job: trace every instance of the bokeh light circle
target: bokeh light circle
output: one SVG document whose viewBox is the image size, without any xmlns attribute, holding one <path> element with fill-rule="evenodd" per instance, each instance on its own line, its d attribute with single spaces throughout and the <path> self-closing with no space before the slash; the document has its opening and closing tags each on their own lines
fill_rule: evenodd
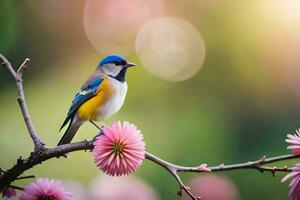
<svg viewBox="0 0 300 200">
<path fill-rule="evenodd" d="M 210 200 L 239 200 L 239 193 L 237 188 L 231 180 L 221 176 L 207 175 L 205 176 L 197 177 L 191 180 L 189 184 L 190 187 L 192 192 L 197 196 L 201 196 L 201 199 Z M 182 199 L 187 200 L 191 199 L 190 198 L 184 191 L 182 198 Z"/>
<path fill-rule="evenodd" d="M 85 4 L 84 13 L 84 27 L 87 37 L 91 43 L 99 53 L 106 54 L 114 52 L 120 54 L 126 54 L 134 50 L 134 40 L 137 33 L 143 24 L 152 19 L 164 15 L 164 10 L 163 3 L 159 0 L 121 0 L 87 0 Z"/>
<path fill-rule="evenodd" d="M 165 80 L 178 81 L 186 80 L 196 74 L 201 68 L 203 64 L 205 56 L 205 45 L 201 35 L 197 29 L 190 23 L 184 19 L 172 17 L 160 17 L 152 20 L 146 23 L 140 30 L 137 35 L 135 43 L 135 50 L 143 66 L 151 73 Z"/>
<path fill-rule="evenodd" d="M 90 185 L 90 190 L 91 200 L 158 200 L 157 194 L 152 187 L 142 180 L 138 178 L 133 176 L 113 177 L 104 175 L 106 176 L 99 176 L 94 178 Z"/>
</svg>

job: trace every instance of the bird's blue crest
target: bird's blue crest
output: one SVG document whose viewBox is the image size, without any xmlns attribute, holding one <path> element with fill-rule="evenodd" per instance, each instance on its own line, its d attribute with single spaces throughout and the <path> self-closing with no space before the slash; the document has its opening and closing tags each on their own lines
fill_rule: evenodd
<svg viewBox="0 0 300 200">
<path fill-rule="evenodd" d="M 100 62 L 98 66 L 100 67 L 104 65 L 104 64 L 111 63 L 121 63 L 126 62 L 126 60 L 123 56 L 119 55 L 112 54 L 114 55 L 110 55 L 106 57 Z"/>
</svg>

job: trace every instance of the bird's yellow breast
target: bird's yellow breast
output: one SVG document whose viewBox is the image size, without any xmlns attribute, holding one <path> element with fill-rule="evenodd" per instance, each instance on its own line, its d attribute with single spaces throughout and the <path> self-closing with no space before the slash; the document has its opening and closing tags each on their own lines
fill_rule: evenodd
<svg viewBox="0 0 300 200">
<path fill-rule="evenodd" d="M 98 89 L 98 91 L 95 96 L 91 98 L 80 106 L 77 112 L 79 118 L 86 120 L 95 120 L 97 117 L 97 110 L 110 99 L 113 94 L 114 91 L 109 82 L 109 80 L 107 76 L 104 77 L 104 79 L 100 85 Z"/>
</svg>

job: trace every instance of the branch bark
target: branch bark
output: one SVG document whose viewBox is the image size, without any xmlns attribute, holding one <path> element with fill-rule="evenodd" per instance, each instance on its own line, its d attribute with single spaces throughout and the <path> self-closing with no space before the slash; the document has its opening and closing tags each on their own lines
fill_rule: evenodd
<svg viewBox="0 0 300 200">
<path fill-rule="evenodd" d="M 25 171 L 52 158 L 58 158 L 68 153 L 75 151 L 83 150 L 88 151 L 93 149 L 93 140 L 89 141 L 85 141 L 62 145 L 61 146 L 49 148 L 45 147 L 39 138 L 31 120 L 24 96 L 22 81 L 22 75 L 29 61 L 27 57 L 23 63 L 22 63 L 17 71 L 15 71 L 11 64 L 4 56 L 0 54 L 0 59 L 15 81 L 17 86 L 18 95 L 17 99 L 22 112 L 22 114 L 31 138 L 34 144 L 34 151 L 26 158 L 18 158 L 16 163 L 9 169 L 5 171 L 0 168 L 0 192 L 3 187 L 17 187 L 10 184 L 14 181 L 26 178 L 31 178 L 34 176 L 21 176 Z M 261 172 L 270 171 L 275 177 L 275 172 L 281 171 L 282 172 L 288 172 L 292 170 L 286 166 L 280 167 L 270 167 L 265 165 L 280 161 L 292 159 L 300 157 L 300 155 L 291 154 L 268 158 L 264 156 L 258 160 L 241 163 L 227 165 L 223 164 L 211 167 L 207 167 L 206 163 L 195 167 L 189 167 L 177 165 L 166 161 L 148 152 L 145 153 L 145 158 L 162 167 L 165 169 L 175 178 L 179 185 L 179 194 L 180 196 L 184 190 L 193 200 L 199 200 L 202 197 L 196 197 L 192 192 L 189 187 L 184 184 L 179 175 L 179 172 L 191 172 L 196 173 L 211 172 L 244 169 L 255 169 Z"/>
</svg>

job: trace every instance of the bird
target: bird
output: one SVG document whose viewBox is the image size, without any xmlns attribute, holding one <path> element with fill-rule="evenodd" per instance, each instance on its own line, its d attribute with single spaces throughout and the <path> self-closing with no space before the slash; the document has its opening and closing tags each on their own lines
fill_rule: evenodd
<svg viewBox="0 0 300 200">
<path fill-rule="evenodd" d="M 136 65 L 127 61 L 125 57 L 115 54 L 107 56 L 100 61 L 95 71 L 82 86 L 79 92 L 75 95 L 66 117 L 59 131 L 60 131 L 70 122 L 64 134 L 60 140 L 57 146 L 70 143 L 78 130 L 85 122 L 89 121 L 97 126 L 94 121 L 101 121 L 110 117 L 120 110 L 124 102 L 128 87 L 125 78 L 127 69 Z"/>
</svg>

